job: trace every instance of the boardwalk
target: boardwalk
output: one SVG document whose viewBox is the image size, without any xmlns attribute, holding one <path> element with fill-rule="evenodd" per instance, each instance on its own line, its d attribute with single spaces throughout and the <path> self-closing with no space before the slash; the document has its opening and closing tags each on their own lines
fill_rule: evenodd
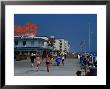
<svg viewBox="0 0 110 89">
<path fill-rule="evenodd" d="M 36 67 L 32 67 L 30 61 L 31 60 L 16 61 L 15 63 L 14 72 L 15 74 L 13 75 L 18 76 L 76 76 L 76 71 L 79 70 L 80 70 L 79 60 L 77 59 L 67 59 L 66 58 L 65 63 L 64 67 L 61 63 L 60 66 L 56 66 L 56 63 L 54 63 L 50 66 L 49 70 L 50 68 L 50 72 L 47 72 L 46 70 L 46 66 L 44 61 L 42 61 L 40 66 L 39 67 L 39 71 L 37 72 L 35 68 Z"/>
</svg>

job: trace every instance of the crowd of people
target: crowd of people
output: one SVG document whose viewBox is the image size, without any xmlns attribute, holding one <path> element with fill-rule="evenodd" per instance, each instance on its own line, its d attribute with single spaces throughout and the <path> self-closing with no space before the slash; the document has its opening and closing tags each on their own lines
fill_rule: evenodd
<svg viewBox="0 0 110 89">
<path fill-rule="evenodd" d="M 84 70 L 85 73 L 84 76 L 97 76 L 97 57 L 91 54 L 79 54 L 78 57 L 81 69 Z M 77 76 L 81 76 L 82 71 L 77 71 L 76 74 Z"/>
<path fill-rule="evenodd" d="M 62 62 L 63 67 L 64 65 L 65 55 L 63 54 L 57 55 L 59 56 L 54 56 L 52 52 L 48 52 L 45 56 L 45 57 L 41 57 L 39 54 L 31 53 L 30 60 L 31 58 L 31 64 L 33 68 L 35 66 L 37 72 L 39 69 L 39 65 L 41 64 L 42 60 L 40 59 L 44 58 L 42 59 L 46 61 L 45 62 L 47 68 L 47 72 L 49 72 L 49 68 L 50 64 L 52 64 L 53 61 L 56 62 L 57 66 L 59 66 Z"/>
</svg>

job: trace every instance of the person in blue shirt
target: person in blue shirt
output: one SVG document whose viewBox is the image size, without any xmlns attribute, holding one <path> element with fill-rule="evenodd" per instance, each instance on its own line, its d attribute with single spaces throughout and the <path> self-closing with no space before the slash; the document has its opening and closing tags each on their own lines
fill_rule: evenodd
<svg viewBox="0 0 110 89">
<path fill-rule="evenodd" d="M 59 66 L 61 61 L 62 61 L 62 59 L 59 55 L 55 60 L 57 64 L 57 66 Z"/>
</svg>

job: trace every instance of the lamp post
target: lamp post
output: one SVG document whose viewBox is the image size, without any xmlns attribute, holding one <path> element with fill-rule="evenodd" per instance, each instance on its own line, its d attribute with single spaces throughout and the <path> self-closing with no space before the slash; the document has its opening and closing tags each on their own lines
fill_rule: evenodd
<svg viewBox="0 0 110 89">
<path fill-rule="evenodd" d="M 90 39 L 90 22 L 89 24 L 89 52 L 91 49 L 90 45 L 91 47 L 90 42 L 91 42 Z"/>
<path fill-rule="evenodd" d="M 80 43 L 80 49 L 82 53 L 86 51 L 85 44 L 85 40 L 82 40 Z"/>
</svg>

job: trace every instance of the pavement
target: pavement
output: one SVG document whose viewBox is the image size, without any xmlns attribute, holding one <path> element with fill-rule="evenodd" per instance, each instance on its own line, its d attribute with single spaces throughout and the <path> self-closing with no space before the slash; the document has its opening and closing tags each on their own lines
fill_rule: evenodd
<svg viewBox="0 0 110 89">
<path fill-rule="evenodd" d="M 77 70 L 81 70 L 79 63 L 79 60 L 77 59 L 67 59 L 66 58 L 65 63 L 64 67 L 61 63 L 59 67 L 58 65 L 57 67 L 56 62 L 52 62 L 54 63 L 50 65 L 49 70 L 51 71 L 47 72 L 46 67 L 45 60 L 43 61 L 41 61 L 41 63 L 39 67 L 39 71 L 36 71 L 36 68 L 31 66 L 31 64 L 30 60 L 15 61 L 14 66 L 14 75 L 17 76 L 76 76 L 76 72 Z"/>
</svg>

